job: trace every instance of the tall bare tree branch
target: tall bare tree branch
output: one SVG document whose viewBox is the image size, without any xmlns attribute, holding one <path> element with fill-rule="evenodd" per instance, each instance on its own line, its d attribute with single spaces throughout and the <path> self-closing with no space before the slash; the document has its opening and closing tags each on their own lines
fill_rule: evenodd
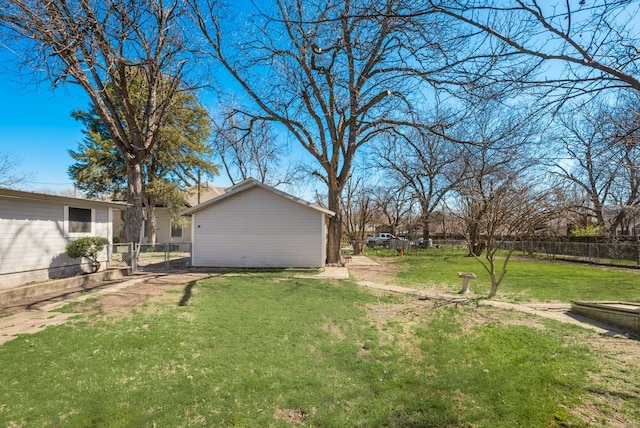
<svg viewBox="0 0 640 428">
<path fill-rule="evenodd" d="M 157 143 L 164 119 L 173 106 L 176 95 L 185 88 L 187 74 L 192 56 L 185 46 L 186 37 L 181 28 L 189 28 L 181 2 L 174 0 L 142 0 L 128 1 L 104 0 L 6 0 L 0 7 L 0 31 L 5 42 L 22 54 L 22 69 L 35 78 L 51 82 L 53 86 L 69 83 L 81 86 L 102 118 L 127 167 L 129 202 L 133 205 L 127 212 L 127 239 L 134 241 L 140 240 L 143 219 L 141 170 L 143 161 Z M 134 87 L 141 79 L 145 88 L 142 100 L 133 99 L 141 93 Z M 140 105 L 144 106 L 142 112 L 137 110 Z M 138 78 L 132 79 L 134 72 Z"/>
</svg>

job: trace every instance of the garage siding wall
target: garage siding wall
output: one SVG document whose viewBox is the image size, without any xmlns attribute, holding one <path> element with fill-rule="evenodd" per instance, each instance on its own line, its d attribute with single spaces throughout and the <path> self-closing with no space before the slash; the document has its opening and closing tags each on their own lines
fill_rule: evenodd
<svg viewBox="0 0 640 428">
<path fill-rule="evenodd" d="M 325 235 L 324 214 L 312 208 L 307 207 L 259 187 L 254 187 L 227 198 L 195 213 L 192 218 L 193 250 L 192 266 L 203 267 L 319 267 L 324 266 L 325 256 Z"/>
<path fill-rule="evenodd" d="M 67 237 L 64 230 L 64 204 L 26 200 L 4 199 L 0 197 L 0 289 L 9 288 L 33 281 L 45 281 L 49 279 L 69 276 L 81 271 L 89 269 L 88 263 L 82 265 L 78 259 L 69 259 L 65 254 L 66 244 L 77 237 Z M 110 208 L 83 203 L 72 203 L 73 207 L 95 209 L 93 232 L 86 235 L 111 237 Z M 107 258 L 106 249 L 98 256 L 104 267 Z"/>
</svg>

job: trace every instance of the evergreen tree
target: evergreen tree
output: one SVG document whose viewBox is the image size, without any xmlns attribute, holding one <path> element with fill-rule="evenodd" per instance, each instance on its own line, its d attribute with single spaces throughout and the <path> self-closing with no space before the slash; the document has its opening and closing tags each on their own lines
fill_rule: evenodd
<svg viewBox="0 0 640 428">
<path fill-rule="evenodd" d="M 167 206 L 174 221 L 178 221 L 178 214 L 186 205 L 186 189 L 198 183 L 202 177 L 209 177 L 218 173 L 217 167 L 212 161 L 212 149 L 207 143 L 211 134 L 211 125 L 209 116 L 193 94 L 181 93 L 177 97 L 175 102 L 159 130 L 158 142 L 142 164 L 143 188 L 143 201 L 146 212 L 146 234 L 151 244 L 156 242 L 156 229 L 155 206 Z M 125 163 L 95 107 L 91 105 L 88 111 L 78 110 L 72 113 L 74 118 L 83 123 L 85 137 L 77 151 L 69 151 L 75 163 L 69 167 L 68 173 L 79 189 L 90 197 L 126 200 L 127 196 L 127 176 Z M 144 90 L 143 85 L 138 85 L 140 92 Z"/>
</svg>

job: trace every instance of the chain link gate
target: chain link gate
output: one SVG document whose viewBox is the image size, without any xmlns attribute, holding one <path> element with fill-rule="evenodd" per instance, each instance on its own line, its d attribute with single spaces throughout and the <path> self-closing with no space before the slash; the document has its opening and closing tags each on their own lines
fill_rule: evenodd
<svg viewBox="0 0 640 428">
<path fill-rule="evenodd" d="M 111 256 L 111 267 L 131 267 L 132 273 L 141 272 L 152 272 L 176 270 L 183 270 L 189 268 L 191 263 L 191 243 L 140 244 L 127 243 L 123 244 L 113 244 Z"/>
<path fill-rule="evenodd" d="M 136 245 L 137 258 L 136 262 L 138 271 L 158 271 L 183 270 L 190 267 L 191 257 L 191 243 L 165 243 L 163 244 L 140 244 Z"/>
<path fill-rule="evenodd" d="M 110 267 L 121 268 L 130 267 L 132 273 L 137 272 L 136 262 L 136 258 L 134 255 L 134 243 L 118 243 L 112 245 L 110 251 Z"/>
</svg>

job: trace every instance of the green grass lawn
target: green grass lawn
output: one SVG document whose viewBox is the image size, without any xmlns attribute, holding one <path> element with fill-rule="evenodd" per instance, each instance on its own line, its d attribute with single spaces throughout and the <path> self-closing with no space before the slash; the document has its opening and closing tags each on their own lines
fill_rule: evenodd
<svg viewBox="0 0 640 428">
<path fill-rule="evenodd" d="M 528 258 L 516 256 L 509 261 L 507 274 L 499 288 L 497 298 L 514 301 L 541 302 L 569 302 L 575 300 L 608 300 L 640 302 L 640 270 L 625 269 L 559 261 Z M 461 289 L 461 281 L 457 276 L 457 272 L 474 272 L 478 278 L 471 283 L 471 291 L 481 296 L 487 295 L 490 287 L 490 278 L 480 263 L 472 257 L 466 257 L 466 251 L 453 251 L 449 249 L 431 249 L 423 251 L 410 252 L 404 257 L 391 256 L 387 257 L 401 267 L 397 280 L 398 284 L 424 289 L 436 286 L 444 287 L 453 293 Z"/>
<path fill-rule="evenodd" d="M 282 274 L 250 274 L 202 280 L 187 290 L 176 289 L 166 298 L 140 306 L 131 317 L 81 316 L 68 323 L 0 345 L 0 426 L 23 427 L 191 427 L 206 426 L 423 427 L 535 427 L 607 425 L 608 414 L 615 413 L 616 420 L 640 422 L 640 392 L 628 392 L 622 404 L 592 402 L 594 391 L 616 392 L 596 379 L 602 356 L 585 344 L 592 333 L 580 328 L 486 307 L 436 307 L 432 303 L 394 295 L 376 295 L 349 282 L 331 283 L 286 277 Z M 622 385 L 640 383 L 638 372 L 631 369 Z M 183 293 L 192 293 L 186 302 Z"/>
</svg>

